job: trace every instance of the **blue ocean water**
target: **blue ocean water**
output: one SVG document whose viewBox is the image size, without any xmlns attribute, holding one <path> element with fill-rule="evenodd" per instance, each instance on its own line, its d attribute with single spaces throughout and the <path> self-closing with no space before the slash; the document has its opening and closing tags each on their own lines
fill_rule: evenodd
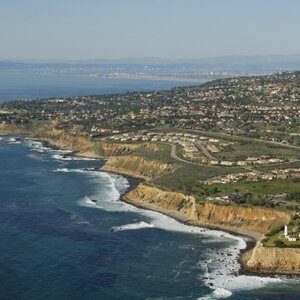
<svg viewBox="0 0 300 300">
<path fill-rule="evenodd" d="M 136 91 L 154 91 L 163 89 L 167 89 L 178 86 L 194 85 L 198 83 L 194 83 L 170 81 L 148 80 L 138 80 L 114 79 L 86 76 L 54 75 L 14 74 L 10 74 L 0 73 L 0 102 L 23 99 L 41 98 L 71 96 L 77 96 L 101 94 L 112 93 L 120 93 Z"/>
<path fill-rule="evenodd" d="M 299 299 L 300 291 L 299 282 L 296 278 L 278 277 L 273 278 L 239 275 L 236 259 L 240 249 L 245 246 L 243 240 L 225 233 L 187 226 L 160 214 L 136 208 L 120 201 L 119 196 L 129 188 L 130 180 L 121 176 L 90 170 L 103 164 L 100 160 L 85 160 L 75 157 L 65 156 L 67 152 L 45 148 L 39 142 L 19 141 L 9 136 L 2 136 L 0 142 L 0 299 L 225 299 Z"/>
</svg>

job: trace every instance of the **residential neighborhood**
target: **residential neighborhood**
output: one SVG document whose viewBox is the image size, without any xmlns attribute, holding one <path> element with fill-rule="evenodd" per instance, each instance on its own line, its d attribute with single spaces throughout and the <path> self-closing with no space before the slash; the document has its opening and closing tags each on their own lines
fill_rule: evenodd
<svg viewBox="0 0 300 300">
<path fill-rule="evenodd" d="M 171 128 L 177 127 L 188 129 L 211 131 L 231 134 L 288 144 L 300 145 L 300 133 L 299 129 L 300 111 L 299 105 L 300 97 L 299 73 L 291 72 L 286 72 L 273 75 L 220 79 L 197 86 L 187 87 L 155 92 L 138 92 L 122 94 L 55 98 L 24 101 L 14 101 L 0 104 L 0 122 L 5 124 L 16 123 L 25 123 L 31 120 L 58 120 L 61 127 L 74 134 L 83 133 L 92 136 L 104 137 L 116 133 L 125 133 L 130 131 L 147 130 L 163 126 Z M 211 147 L 211 152 L 217 151 L 218 147 Z"/>
</svg>

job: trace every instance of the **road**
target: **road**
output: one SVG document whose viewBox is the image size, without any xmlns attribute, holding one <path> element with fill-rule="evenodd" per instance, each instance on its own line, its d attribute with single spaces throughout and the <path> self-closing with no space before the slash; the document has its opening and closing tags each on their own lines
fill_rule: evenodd
<svg viewBox="0 0 300 300">
<path fill-rule="evenodd" d="M 208 166 L 210 165 L 192 162 L 184 159 L 180 157 L 176 154 L 176 145 L 174 144 L 168 144 L 172 146 L 171 147 L 170 156 L 174 159 L 181 162 L 193 165 L 200 166 Z M 286 162 L 277 163 L 269 165 L 257 165 L 257 167 L 273 166 L 280 165 L 285 165 L 300 161 L 299 159 L 296 159 Z M 254 166 L 253 166 L 247 165 L 249 166 L 240 166 L 241 169 L 245 169 L 247 171 L 253 171 Z M 214 160 L 216 159 L 214 158 L 213 158 Z M 204 149 L 206 150 L 205 147 Z M 210 155 L 208 152 L 207 153 Z"/>
<path fill-rule="evenodd" d="M 170 144 L 171 146 L 171 150 L 170 154 L 172 158 L 181 162 L 182 162 L 198 166 L 203 166 L 203 164 L 201 164 L 193 162 L 186 160 L 183 159 L 177 156 L 176 151 L 176 145 L 174 144 Z"/>
<path fill-rule="evenodd" d="M 197 148 L 201 150 L 206 157 L 212 160 L 218 160 L 218 159 L 210 154 L 207 150 L 200 142 L 196 142 L 195 144 Z"/>
<path fill-rule="evenodd" d="M 244 137 L 245 136 L 240 136 L 223 133 L 217 133 L 207 132 L 199 130 L 195 130 L 191 129 L 187 131 L 189 131 L 193 132 L 200 133 L 205 136 L 211 136 L 218 137 L 222 136 L 227 137 L 234 139 L 248 141 L 263 143 L 274 145 L 286 148 L 288 148 L 300 150 L 300 146 L 293 145 L 289 144 L 285 144 L 278 142 L 265 140 L 261 139 Z"/>
</svg>

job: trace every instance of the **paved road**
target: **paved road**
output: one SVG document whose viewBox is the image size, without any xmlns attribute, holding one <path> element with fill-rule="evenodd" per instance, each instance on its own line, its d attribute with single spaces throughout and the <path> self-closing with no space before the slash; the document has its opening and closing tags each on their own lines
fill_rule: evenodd
<svg viewBox="0 0 300 300">
<path fill-rule="evenodd" d="M 172 158 L 181 162 L 182 162 L 194 165 L 200 166 L 204 166 L 205 165 L 201 164 L 193 162 L 186 160 L 183 159 L 177 156 L 176 151 L 176 146 L 175 144 L 171 144 L 171 150 L 170 154 Z"/>
<path fill-rule="evenodd" d="M 201 133 L 201 134 L 209 136 L 213 136 L 218 137 L 223 136 L 237 139 L 238 140 L 252 141 L 269 144 L 279 146 L 281 147 L 295 149 L 300 150 L 300 146 L 293 145 L 289 144 L 285 144 L 278 142 L 265 140 L 261 139 L 244 137 L 245 136 L 240 136 L 223 133 L 217 133 L 207 132 L 199 130 L 191 130 L 193 129 L 189 130 L 189 131 Z"/>
<path fill-rule="evenodd" d="M 212 160 L 218 160 L 218 159 L 210 154 L 207 150 L 200 142 L 196 142 L 195 144 L 197 148 L 201 150 L 206 157 Z"/>
</svg>

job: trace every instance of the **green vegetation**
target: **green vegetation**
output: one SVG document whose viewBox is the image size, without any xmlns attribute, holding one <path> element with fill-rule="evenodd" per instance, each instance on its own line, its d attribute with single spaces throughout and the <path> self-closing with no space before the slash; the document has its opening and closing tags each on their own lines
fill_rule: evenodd
<svg viewBox="0 0 300 300">
<path fill-rule="evenodd" d="M 149 159 L 158 160 L 168 163 L 177 163 L 177 161 L 170 156 L 171 146 L 171 145 L 164 143 L 158 143 L 157 146 L 158 146 L 158 150 L 154 151 L 147 151 L 147 149 L 143 149 L 138 152 L 137 155 L 139 155 Z"/>
<path fill-rule="evenodd" d="M 189 194 L 195 194 L 193 190 L 190 189 L 193 182 L 194 183 L 200 186 L 199 181 L 211 177 L 228 174 L 233 172 L 237 172 L 242 171 L 238 168 L 226 167 L 219 168 L 221 167 L 194 165 L 196 164 L 182 162 L 172 158 L 170 154 L 171 150 L 171 145 L 164 143 L 158 143 L 159 149 L 155 151 L 150 151 L 143 149 L 136 154 L 140 156 L 144 157 L 148 159 L 159 160 L 166 163 L 175 163 L 177 167 L 175 170 L 170 173 L 158 178 L 158 179 L 151 181 L 152 184 L 159 187 L 162 187 L 169 190 L 183 192 Z"/>
<path fill-rule="evenodd" d="M 221 159 L 228 160 L 243 160 L 250 156 L 252 157 L 267 156 L 274 157 L 272 158 L 290 159 L 294 158 L 299 155 L 299 151 L 292 149 L 281 147 L 274 145 L 263 143 L 251 142 L 247 142 L 243 141 L 236 145 L 232 145 L 227 147 L 221 152 L 214 154 Z"/>
<path fill-rule="evenodd" d="M 157 185 L 171 190 L 175 190 L 190 194 L 193 194 L 193 189 L 192 191 L 191 186 L 195 184 L 200 185 L 199 181 L 211 177 L 228 174 L 234 172 L 238 172 L 241 170 L 237 168 L 224 167 L 222 168 L 218 167 L 204 166 L 199 166 L 187 163 L 177 162 L 178 168 L 173 172 L 153 181 Z"/>
<path fill-rule="evenodd" d="M 207 190 L 213 190 L 217 188 L 220 192 L 224 192 L 228 193 L 232 192 L 251 193 L 261 195 L 279 194 L 286 193 L 293 193 L 300 192 L 300 179 L 290 179 L 288 180 L 276 180 L 272 181 L 246 182 L 242 182 L 230 184 L 220 184 L 207 186 Z"/>
<path fill-rule="evenodd" d="M 297 238 L 297 242 L 291 242 L 286 239 L 284 235 L 284 228 L 283 226 L 279 226 L 275 227 L 272 231 L 268 233 L 266 237 L 263 241 L 263 245 L 267 247 L 281 247 L 300 248 L 300 240 L 299 236 L 300 230 L 300 218 L 297 218 L 297 217 L 292 220 L 288 226 L 288 228 L 289 236 L 293 237 L 293 236 Z"/>
<path fill-rule="evenodd" d="M 300 168 L 300 161 L 294 161 L 292 162 L 286 162 L 273 165 L 258 166 L 254 167 L 259 171 L 266 172 L 276 169 L 293 168 Z"/>
</svg>

